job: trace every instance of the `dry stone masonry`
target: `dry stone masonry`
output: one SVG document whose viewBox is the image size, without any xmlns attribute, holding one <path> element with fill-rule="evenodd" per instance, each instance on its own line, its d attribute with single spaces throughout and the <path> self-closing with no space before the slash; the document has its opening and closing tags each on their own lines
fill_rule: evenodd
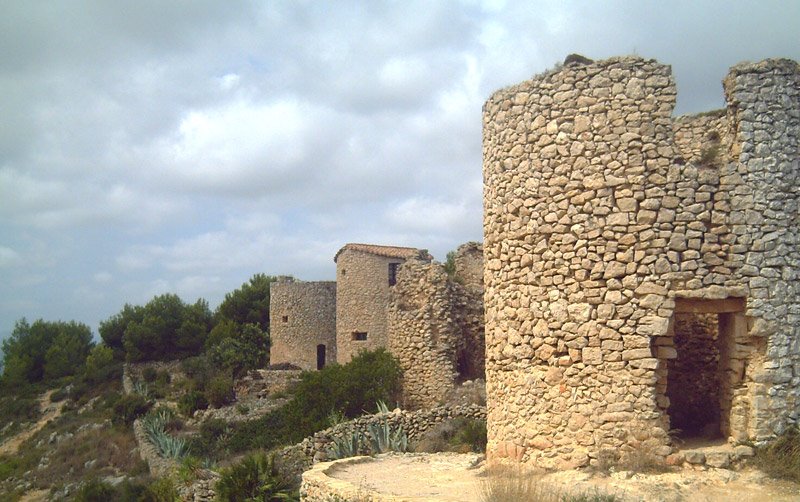
<svg viewBox="0 0 800 502">
<path fill-rule="evenodd" d="M 712 393 L 718 415 L 688 421 L 693 431 L 675 431 L 739 441 L 768 439 L 798 420 L 800 409 L 800 232 L 798 142 L 800 135 L 800 73 L 797 62 L 776 59 L 733 67 L 724 81 L 727 110 L 673 120 L 676 91 L 670 68 L 653 60 L 627 56 L 598 62 L 577 61 L 496 93 L 484 104 L 484 214 L 487 406 L 490 461 L 511 460 L 548 468 L 574 467 L 597 463 L 599 458 L 643 449 L 664 459 L 675 450 L 670 434 L 672 420 L 684 421 L 693 392 Z M 682 315 L 708 321 L 712 327 L 687 346 Z M 707 384 L 691 386 L 688 372 L 699 372 Z M 688 346 L 706 355 L 687 359 Z M 679 392 L 686 400 L 669 400 Z"/>
<path fill-rule="evenodd" d="M 326 365 L 336 361 L 336 283 L 332 281 L 312 282 L 295 281 L 289 277 L 270 284 L 270 321 L 271 335 L 270 364 L 290 363 L 306 370 L 320 369 Z"/>
<path fill-rule="evenodd" d="M 336 321 L 337 343 L 337 361 L 341 364 L 347 363 L 362 350 L 371 350 L 388 347 L 387 324 L 387 307 L 392 287 L 396 283 L 397 273 L 401 264 L 408 259 L 418 259 L 429 262 L 432 258 L 426 251 L 414 248 L 357 244 L 346 244 L 334 257 L 337 267 L 337 300 Z"/>
<path fill-rule="evenodd" d="M 341 248 L 334 258 L 337 268 L 337 282 L 304 282 L 285 277 L 271 284 L 270 318 L 271 322 L 271 364 L 292 364 L 306 370 L 319 369 L 330 363 L 346 364 L 360 351 L 386 348 L 398 358 L 403 369 L 403 401 L 410 408 L 432 407 L 441 403 L 457 384 L 466 380 L 484 377 L 485 346 L 483 312 L 483 249 L 480 243 L 471 242 L 460 246 L 454 255 L 454 269 L 449 277 L 442 264 L 435 262 L 427 251 L 414 248 L 350 243 Z"/>
<path fill-rule="evenodd" d="M 433 407 L 444 401 L 460 381 L 483 377 L 484 346 L 482 288 L 477 272 L 482 270 L 482 248 L 479 244 L 471 243 L 458 248 L 454 278 L 449 277 L 441 263 L 418 260 L 407 260 L 399 270 L 396 285 L 392 288 L 388 310 L 389 351 L 397 357 L 403 370 L 403 388 L 404 406 L 411 408 Z M 468 278 L 474 281 L 467 286 Z"/>
</svg>

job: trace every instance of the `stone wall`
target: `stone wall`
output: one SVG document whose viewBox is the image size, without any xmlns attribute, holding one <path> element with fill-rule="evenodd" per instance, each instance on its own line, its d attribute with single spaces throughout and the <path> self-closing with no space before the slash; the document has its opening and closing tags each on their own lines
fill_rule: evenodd
<svg viewBox="0 0 800 502">
<path fill-rule="evenodd" d="M 481 420 L 486 419 L 486 407 L 472 404 L 470 405 L 443 406 L 425 410 L 411 411 L 398 409 L 385 414 L 378 414 L 361 417 L 318 432 L 293 446 L 285 448 L 279 452 L 280 463 L 284 467 L 286 474 L 297 476 L 315 463 L 329 460 L 327 453 L 337 438 L 349 438 L 356 430 L 369 437 L 369 425 L 382 423 L 386 421 L 393 427 L 401 426 L 406 433 L 410 444 L 421 438 L 423 434 L 432 428 L 448 420 L 461 417 Z"/>
<path fill-rule="evenodd" d="M 310 282 L 285 280 L 270 283 L 270 336 L 271 340 L 270 364 L 291 363 L 305 370 L 318 370 L 318 363 L 329 364 L 336 361 L 336 283 L 332 281 Z"/>
<path fill-rule="evenodd" d="M 760 441 L 782 431 L 789 422 L 797 423 L 800 413 L 800 208 L 800 66 L 795 61 L 770 59 L 756 64 L 735 65 L 724 82 L 729 117 L 735 137 L 732 152 L 735 161 L 729 165 L 721 179 L 734 194 L 730 208 L 729 223 L 735 240 L 732 249 L 741 265 L 738 273 L 749 292 L 747 306 L 749 336 L 763 339 L 765 350 L 761 367 L 748 367 L 753 395 L 748 436 Z M 732 350 L 740 353 L 743 348 L 737 345 Z"/>
<path fill-rule="evenodd" d="M 487 356 L 488 455 L 491 461 L 508 458 L 549 468 L 592 464 L 603 450 L 623 451 L 644 447 L 662 457 L 670 453 L 667 361 L 675 358 L 673 312 L 719 313 L 721 371 L 732 376 L 722 384 L 730 419 L 726 433 L 733 439 L 769 437 L 797 418 L 798 365 L 797 224 L 798 92 L 798 64 L 781 60 L 734 68 L 725 83 L 729 106 L 726 117 L 711 115 L 671 120 L 676 91 L 668 66 L 631 56 L 587 64 L 570 64 L 494 94 L 484 106 L 484 206 Z"/>
<path fill-rule="evenodd" d="M 402 390 L 404 408 L 414 409 L 434 406 L 442 402 L 446 395 L 453 389 L 458 378 L 457 359 L 459 352 L 463 350 L 463 343 L 455 316 L 452 294 L 453 287 L 441 264 L 409 260 L 400 268 L 397 286 L 393 288 L 388 310 L 389 350 L 397 357 L 403 371 Z"/>
<path fill-rule="evenodd" d="M 436 406 L 444 401 L 459 381 L 484 377 L 483 362 L 485 357 L 482 291 L 478 285 L 469 288 L 450 278 L 441 264 L 409 259 L 399 270 L 397 283 L 392 290 L 388 310 L 389 349 L 398 359 L 403 370 L 402 391 L 404 406 L 412 409 Z M 472 265 L 481 263 L 474 260 L 464 261 Z"/>
<path fill-rule="evenodd" d="M 426 251 L 410 248 L 356 244 L 347 244 L 336 254 L 337 276 L 336 334 L 337 360 L 338 364 L 345 364 L 362 350 L 372 350 L 388 347 L 387 328 L 387 310 L 392 286 L 390 284 L 390 267 L 395 268 L 411 257 L 430 261 L 431 257 Z"/>
<path fill-rule="evenodd" d="M 468 242 L 459 246 L 455 252 L 454 260 L 455 268 L 455 275 L 461 284 L 470 288 L 483 290 L 483 244 L 476 242 Z"/>
</svg>

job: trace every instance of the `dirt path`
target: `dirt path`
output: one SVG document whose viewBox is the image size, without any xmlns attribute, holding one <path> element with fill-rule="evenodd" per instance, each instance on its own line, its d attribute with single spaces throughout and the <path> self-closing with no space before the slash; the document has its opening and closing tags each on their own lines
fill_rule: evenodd
<svg viewBox="0 0 800 502">
<path fill-rule="evenodd" d="M 51 395 L 54 391 L 50 390 L 40 396 L 39 401 L 41 415 L 37 423 L 28 429 L 21 432 L 5 441 L 0 447 L 0 455 L 13 455 L 17 453 L 21 445 L 44 427 L 50 421 L 58 417 L 61 413 L 61 406 L 57 403 L 52 403 L 50 399 Z"/>
<path fill-rule="evenodd" d="M 623 502 L 647 501 L 670 502 L 783 502 L 800 501 L 800 484 L 771 480 L 757 470 L 732 471 L 717 469 L 709 469 L 704 471 L 684 470 L 672 473 L 647 475 L 630 473 L 618 473 L 610 476 L 596 475 L 578 471 L 568 471 L 535 476 L 537 489 L 546 494 L 555 494 L 546 500 L 560 500 L 558 493 L 584 494 L 603 493 L 615 494 Z M 349 482 L 357 492 L 371 492 L 403 500 L 481 502 L 482 487 L 487 481 L 487 472 L 482 462 L 476 466 L 472 457 L 451 454 L 421 455 L 403 455 L 389 454 L 372 460 L 333 468 L 328 475 L 336 480 Z"/>
<path fill-rule="evenodd" d="M 17 502 L 44 502 L 49 494 L 49 490 L 36 490 L 27 492 L 19 498 Z"/>
</svg>

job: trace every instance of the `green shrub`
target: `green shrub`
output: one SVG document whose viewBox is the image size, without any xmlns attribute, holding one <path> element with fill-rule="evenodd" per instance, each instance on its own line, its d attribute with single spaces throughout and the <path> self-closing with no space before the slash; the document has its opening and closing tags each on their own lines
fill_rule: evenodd
<svg viewBox="0 0 800 502">
<path fill-rule="evenodd" d="M 443 422 L 425 432 L 416 445 L 415 451 L 433 453 L 447 451 L 454 451 L 464 453 L 471 452 L 484 452 L 486 448 L 487 437 L 485 420 L 470 419 L 459 417 Z"/>
<path fill-rule="evenodd" d="M 157 373 L 155 380 L 155 384 L 158 386 L 168 386 L 171 382 L 171 376 L 166 370 L 162 370 Z"/>
<path fill-rule="evenodd" d="M 116 488 L 115 502 L 149 502 L 153 499 L 148 499 L 148 485 L 126 478 Z"/>
<path fill-rule="evenodd" d="M 200 429 L 200 435 L 205 438 L 216 440 L 228 433 L 229 429 L 228 424 L 224 419 L 210 419 L 202 422 Z"/>
<path fill-rule="evenodd" d="M 195 411 L 208 408 L 209 403 L 202 391 L 192 390 L 182 395 L 178 403 L 178 408 L 180 412 L 189 417 L 193 416 Z"/>
<path fill-rule="evenodd" d="M 455 263 L 456 251 L 451 251 L 447 253 L 445 262 L 443 265 L 445 271 L 451 278 L 455 276 L 456 268 Z"/>
<path fill-rule="evenodd" d="M 0 430 L 9 422 L 22 422 L 35 419 L 39 416 L 39 404 L 37 399 L 32 397 L 12 396 L 9 396 L 0 398 Z"/>
<path fill-rule="evenodd" d="M 210 380 L 206 387 L 205 393 L 208 399 L 210 405 L 218 408 L 229 404 L 235 400 L 235 395 L 233 385 L 233 381 L 231 377 L 224 375 L 217 375 Z"/>
<path fill-rule="evenodd" d="M 62 401 L 68 397 L 69 393 L 66 387 L 62 387 L 52 392 L 50 396 L 50 402 L 54 403 Z"/>
<path fill-rule="evenodd" d="M 757 467 L 771 477 L 782 479 L 787 479 L 796 482 L 800 482 L 800 430 L 796 427 L 792 427 L 775 440 L 764 446 L 757 449 L 754 462 Z"/>
<path fill-rule="evenodd" d="M 142 372 L 142 377 L 146 382 L 150 383 L 154 382 L 157 376 L 157 372 L 155 368 L 151 367 L 147 366 L 149 367 L 144 368 Z"/>
<path fill-rule="evenodd" d="M 155 502 L 176 502 L 180 500 L 178 492 L 173 482 L 170 478 L 166 477 L 157 479 L 148 486 L 145 500 Z"/>
<path fill-rule="evenodd" d="M 281 475 L 274 462 L 274 457 L 259 453 L 245 458 L 242 462 L 222 471 L 221 476 L 215 487 L 218 499 L 224 502 L 235 502 L 249 500 L 275 501 L 284 500 L 300 500 L 297 491 L 292 487 L 290 482 Z"/>
<path fill-rule="evenodd" d="M 112 422 L 116 424 L 131 425 L 136 418 L 145 414 L 151 408 L 151 403 L 142 396 L 138 394 L 131 394 L 120 397 L 114 405 L 113 412 Z"/>
<path fill-rule="evenodd" d="M 292 422 L 288 420 L 284 408 L 272 411 L 257 419 L 239 423 L 231 426 L 230 432 L 221 443 L 220 447 L 231 453 L 235 453 L 258 449 L 268 450 L 281 445 L 287 444 L 292 441 L 289 437 L 293 428 Z"/>
<path fill-rule="evenodd" d="M 92 479 L 81 486 L 74 499 L 77 502 L 107 502 L 116 498 L 116 490 L 110 484 L 96 479 Z"/>
<path fill-rule="evenodd" d="M 460 427 L 457 430 L 451 442 L 459 452 L 460 451 L 467 448 L 471 451 L 477 453 L 485 452 L 487 443 L 487 428 L 485 420 L 471 419 L 461 419 Z M 465 448 L 460 448 L 462 446 Z"/>
<path fill-rule="evenodd" d="M 300 381 L 292 392 L 293 397 L 286 407 L 287 419 L 293 426 L 289 432 L 291 442 L 297 442 L 307 436 L 328 426 L 330 413 L 337 410 L 350 419 L 363 414 L 366 409 L 374 409 L 376 401 L 395 402 L 398 395 L 401 371 L 397 361 L 385 348 L 372 352 L 362 352 L 345 365 L 330 365 L 319 371 L 304 372 Z"/>
</svg>

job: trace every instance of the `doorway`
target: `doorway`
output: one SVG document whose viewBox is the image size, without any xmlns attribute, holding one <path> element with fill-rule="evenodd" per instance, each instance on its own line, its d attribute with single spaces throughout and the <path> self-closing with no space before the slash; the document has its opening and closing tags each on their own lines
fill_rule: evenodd
<svg viewBox="0 0 800 502">
<path fill-rule="evenodd" d="M 324 368 L 326 359 L 326 346 L 323 344 L 318 344 L 317 347 L 317 370 L 320 370 Z"/>
<path fill-rule="evenodd" d="M 667 411 L 672 434 L 683 441 L 711 441 L 727 439 L 731 434 L 731 409 L 735 387 L 742 381 L 744 364 L 739 360 L 732 359 L 736 346 L 737 336 L 742 338 L 746 329 L 744 322 L 744 298 L 731 298 L 722 300 L 677 299 L 669 335 L 673 349 L 671 358 L 666 360 L 667 383 L 665 393 L 669 403 Z"/>
</svg>

